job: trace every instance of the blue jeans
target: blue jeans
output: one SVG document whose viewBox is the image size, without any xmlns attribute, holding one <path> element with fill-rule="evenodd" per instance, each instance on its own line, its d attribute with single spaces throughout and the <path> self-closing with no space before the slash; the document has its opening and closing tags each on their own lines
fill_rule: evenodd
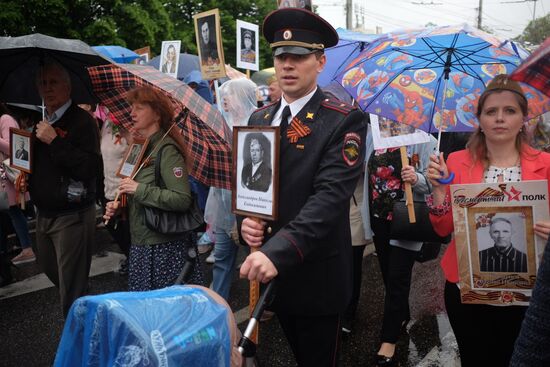
<svg viewBox="0 0 550 367">
<path fill-rule="evenodd" d="M 213 266 L 213 278 L 212 289 L 225 299 L 227 302 L 228 300 L 234 273 L 235 264 L 238 247 L 231 238 L 224 230 L 214 230 L 215 240 L 215 250 L 214 252 L 215 262 Z"/>
<path fill-rule="evenodd" d="M 23 249 L 31 247 L 32 243 L 28 228 L 28 224 L 27 219 L 22 211 L 19 206 L 15 205 L 10 207 L 8 211 L 6 212 L 9 216 L 20 243 Z M 2 233 L 1 238 L 2 242 L 2 249 L 6 251 L 7 235 L 8 234 Z"/>
</svg>

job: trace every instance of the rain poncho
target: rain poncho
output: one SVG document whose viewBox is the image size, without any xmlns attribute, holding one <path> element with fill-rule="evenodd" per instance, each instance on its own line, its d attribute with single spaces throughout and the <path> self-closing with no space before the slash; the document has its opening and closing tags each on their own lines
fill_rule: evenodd
<svg viewBox="0 0 550 367">
<path fill-rule="evenodd" d="M 67 318 L 54 363 L 54 367 L 84 366 L 105 367 L 109 366 L 122 367 L 148 366 L 152 367 L 179 366 L 229 367 L 240 366 L 241 359 L 236 348 L 237 334 L 235 319 L 227 303 L 218 295 L 206 288 L 193 286 L 173 286 L 164 289 L 145 292 L 121 292 L 82 297 L 74 302 Z"/>
<path fill-rule="evenodd" d="M 256 84 L 247 79 L 242 78 L 227 81 L 219 89 L 220 100 L 222 104 L 222 114 L 228 125 L 231 129 L 235 126 L 242 126 L 247 125 L 250 115 L 257 109 L 256 88 Z M 210 190 L 205 210 L 205 221 L 209 224 L 211 229 L 222 230 L 229 234 L 235 223 L 235 217 L 231 212 L 231 191 L 213 187 Z"/>
</svg>

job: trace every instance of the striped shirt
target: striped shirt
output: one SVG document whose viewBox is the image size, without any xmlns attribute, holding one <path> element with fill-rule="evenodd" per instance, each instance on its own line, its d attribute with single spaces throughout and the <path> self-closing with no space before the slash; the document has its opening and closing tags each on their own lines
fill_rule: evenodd
<svg viewBox="0 0 550 367">
<path fill-rule="evenodd" d="M 479 252 L 480 271 L 485 272 L 500 272 L 523 273 L 527 272 L 527 255 L 516 249 L 512 246 L 502 254 L 493 246 L 493 247 L 483 250 Z"/>
</svg>

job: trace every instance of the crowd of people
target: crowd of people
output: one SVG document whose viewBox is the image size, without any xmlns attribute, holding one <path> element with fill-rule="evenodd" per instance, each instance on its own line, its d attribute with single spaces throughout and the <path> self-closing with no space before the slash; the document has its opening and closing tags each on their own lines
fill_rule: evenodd
<svg viewBox="0 0 550 367">
<path fill-rule="evenodd" d="M 211 288 L 229 301 L 238 251 L 242 246 L 248 254 L 238 271 L 241 278 L 266 283 L 277 279 L 277 296 L 268 310 L 275 313 L 299 366 L 337 366 L 342 333 L 351 334 L 360 296 L 364 253 L 368 244 L 374 243 L 385 292 L 380 345 L 375 357 L 377 366 L 396 366 L 396 346 L 411 317 L 409 299 L 414 264 L 425 243 L 391 237 L 394 204 L 404 200 L 404 185 L 411 185 L 415 201 L 427 201 L 434 230 L 443 237 L 454 233 L 449 184 L 515 182 L 525 180 L 550 180 L 550 158 L 547 135 L 550 124 L 543 118 L 531 135 L 525 129 L 528 102 L 519 84 L 503 74 L 494 78 L 478 99 L 476 115 L 480 126 L 450 149 L 436 155 L 436 140 L 405 147 L 411 164 L 403 164 L 399 148 L 375 149 L 368 117 L 353 102 L 317 86 L 317 78 L 327 62 L 323 49 L 337 45 L 339 35 L 324 19 L 304 9 L 277 9 L 266 17 L 262 30 L 273 51 L 275 75 L 267 81 L 271 103 L 259 108 L 256 84 L 247 79 L 228 80 L 221 85 L 216 102 L 209 84 L 194 70 L 184 81 L 210 103 L 219 103 L 227 126 L 279 126 L 280 134 L 278 219 L 271 221 L 232 214 L 232 191 L 203 185 L 188 177 L 186 157 L 170 134 L 174 111 L 170 99 L 153 87 L 137 87 L 127 94 L 133 125 L 131 132 L 118 125 L 102 105 L 87 112 L 71 100 L 71 80 L 63 65 L 47 59 L 37 74 L 37 87 L 45 105 L 45 118 L 30 124 L 26 115 L 17 116 L 8 105 L 0 104 L 0 180 L 10 207 L 1 213 L 0 249 L 6 257 L 8 223 L 14 228 L 22 250 L 11 261 L 16 265 L 35 260 L 58 290 L 64 317 L 75 299 L 86 294 L 94 245 L 97 205 L 102 207 L 106 228 L 127 258 L 120 265 L 128 275 L 128 291 L 145 291 L 171 286 L 180 273 L 190 248 L 201 254 L 197 231 L 180 234 L 161 233 L 146 226 L 144 207 L 154 207 L 166 211 L 185 212 L 196 194 L 205 216 L 204 242 L 214 244 Z M 441 262 L 446 281 L 444 295 L 446 309 L 458 345 L 462 366 L 545 365 L 550 359 L 536 338 L 548 338 L 548 330 L 538 321 L 548 315 L 548 264 L 550 251 L 546 249 L 531 306 L 464 304 L 460 297 L 458 263 L 454 238 L 446 249 Z M 5 171 L 11 150 L 8 130 L 13 127 L 32 130 L 33 169 L 28 181 L 30 207 L 36 208 L 36 242 L 32 243 L 27 222 L 29 214 L 21 210 L 16 199 L 21 192 Z M 482 272 L 524 272 L 527 256 L 511 244 L 512 223 L 504 218 L 493 218 L 488 229 L 495 245 L 479 253 Z M 243 189 L 267 193 L 272 183 L 272 169 L 265 161 L 266 147 L 260 138 L 251 138 L 246 147 L 251 159 L 240 174 Z M 115 174 L 133 141 L 137 138 L 149 139 L 136 175 L 122 178 Z M 218 56 L 210 51 L 209 22 L 201 24 L 203 62 L 216 62 Z M 190 283 L 204 285 L 203 265 L 197 256 L 194 260 Z M 533 232 L 547 242 L 550 232 L 550 221 L 538 221 Z M 292 135 L 303 121 L 308 125 L 298 140 Z M 250 34 L 245 34 L 245 45 L 250 44 Z M 162 185 L 156 185 L 159 171 Z"/>
</svg>

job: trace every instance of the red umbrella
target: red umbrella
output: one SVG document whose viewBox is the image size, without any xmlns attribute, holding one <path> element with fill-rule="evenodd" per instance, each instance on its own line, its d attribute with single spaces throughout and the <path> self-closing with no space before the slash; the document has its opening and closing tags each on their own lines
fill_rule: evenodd
<svg viewBox="0 0 550 367">
<path fill-rule="evenodd" d="M 549 36 L 537 50 L 533 53 L 511 74 L 511 78 L 515 80 L 527 83 L 544 93 L 550 97 L 550 38 Z"/>
<path fill-rule="evenodd" d="M 219 111 L 208 103 L 184 83 L 161 72 L 153 67 L 128 64 L 121 64 L 92 67 L 88 68 L 94 92 L 103 105 L 107 106 L 117 121 L 127 128 L 131 128 L 133 124 L 130 114 L 130 106 L 126 100 L 126 92 L 138 86 L 151 86 L 163 92 L 172 100 L 175 110 L 175 121 L 180 129 L 185 141 L 184 150 L 192 176 L 206 185 L 230 189 L 231 177 L 231 134 Z"/>
</svg>

